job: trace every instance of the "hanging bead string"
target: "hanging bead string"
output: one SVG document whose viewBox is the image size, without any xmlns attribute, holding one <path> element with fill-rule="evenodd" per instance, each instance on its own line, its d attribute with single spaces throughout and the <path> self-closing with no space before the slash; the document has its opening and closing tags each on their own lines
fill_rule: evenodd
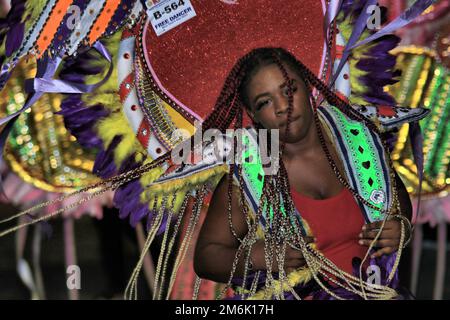
<svg viewBox="0 0 450 320">
<path fill-rule="evenodd" d="M 257 287 L 261 273 L 259 270 L 255 272 L 254 280 L 250 289 L 249 295 L 250 297 L 256 294 L 257 288 Z"/>
<path fill-rule="evenodd" d="M 276 250 L 274 256 L 277 263 L 278 269 L 278 279 L 281 284 L 282 289 L 285 277 L 286 277 L 284 267 L 286 248 L 286 244 L 289 237 L 285 222 L 286 221 L 285 217 L 280 209 L 282 204 L 280 198 L 280 192 L 277 192 L 279 189 L 278 185 L 279 179 L 273 180 L 274 188 L 272 195 L 274 198 L 274 203 L 278 203 L 281 205 L 274 208 L 274 213 L 272 222 L 275 245 Z M 280 300 L 285 296 L 280 291 L 280 295 L 275 298 Z"/>
<path fill-rule="evenodd" d="M 178 212 L 178 219 L 170 242 L 168 251 L 169 253 L 166 258 L 166 262 L 164 262 L 164 268 L 167 268 L 169 258 L 170 258 L 169 254 L 172 253 L 172 249 L 175 244 L 176 242 L 177 244 L 177 236 L 179 231 L 183 231 L 180 228 L 184 219 L 186 216 L 187 207 L 189 202 L 192 198 L 191 194 L 187 194 L 184 198 L 179 211 Z M 168 300 L 170 296 L 171 291 L 170 287 L 167 291 L 166 301 L 167 300 Z M 170 276 L 171 278 L 173 275 L 173 269 Z"/>
<path fill-rule="evenodd" d="M 202 280 L 199 276 L 196 275 L 195 278 L 193 293 L 192 300 L 198 300 L 198 297 Z"/>
<path fill-rule="evenodd" d="M 237 154 L 237 144 L 239 144 L 243 141 L 238 141 L 239 137 L 234 135 L 233 140 L 233 154 L 234 156 L 228 177 L 228 188 L 227 192 L 228 198 L 228 217 L 230 229 L 232 233 L 239 242 L 243 241 L 237 236 L 236 232 L 233 227 L 232 220 L 232 208 L 233 186 L 233 179 L 234 171 L 236 167 L 235 163 L 238 156 L 239 157 L 242 155 Z M 245 288 L 247 279 L 248 271 L 248 267 L 251 255 L 252 246 L 251 241 L 257 239 L 250 236 L 251 240 L 245 245 L 244 252 L 244 267 L 243 282 L 242 287 Z M 243 216 L 247 224 L 248 229 L 252 228 L 251 227 L 251 223 L 248 218 L 247 206 L 245 205 L 245 201 L 243 191 L 240 187 L 239 190 L 239 201 L 240 207 L 242 211 Z M 241 106 L 237 112 L 234 128 L 236 130 L 243 127 L 243 109 Z M 239 180 L 239 185 L 241 184 L 242 176 L 242 166 L 239 161 L 237 165 Z M 246 248 L 248 252 L 245 252 Z M 245 293 L 243 297 L 245 297 Z"/>
<path fill-rule="evenodd" d="M 235 160 L 242 155 L 237 154 L 237 148 L 236 144 L 241 142 L 236 140 L 240 137 L 233 136 L 232 146 L 233 154 L 233 160 L 230 165 L 230 169 L 228 173 L 227 180 L 227 196 L 228 194 L 227 203 L 227 213 L 230 230 L 234 237 L 240 242 L 242 242 L 242 240 L 237 234 L 233 226 L 232 219 L 232 209 L 233 187 L 234 174 L 236 167 Z M 243 189 L 244 182 L 243 181 L 242 169 L 242 165 L 238 164 L 237 167 L 238 171 L 239 187 L 239 201 L 243 216 L 247 223 L 247 226 L 250 227 L 250 224 L 247 206 L 245 204 L 246 202 Z M 241 105 L 237 112 L 237 118 L 235 122 L 234 128 L 235 130 L 243 127 L 243 108 Z"/>
<path fill-rule="evenodd" d="M 165 283 L 164 278 L 167 271 L 170 255 L 174 246 L 176 242 L 178 233 L 179 233 L 181 224 L 183 220 L 184 214 L 186 210 L 187 205 L 191 197 L 190 195 L 186 195 L 181 206 L 178 214 L 178 218 L 175 225 L 173 230 L 172 231 L 172 237 L 169 243 L 169 244 L 163 265 L 162 276 L 163 281 L 161 281 L 162 284 Z M 167 296 L 166 299 L 169 299 L 170 293 L 171 292 L 167 292 Z"/>
<path fill-rule="evenodd" d="M 163 219 L 163 215 L 161 212 L 164 212 L 166 203 L 166 198 L 164 198 L 162 202 L 162 206 L 160 213 L 156 215 L 155 219 L 151 225 L 149 232 L 148 230 L 148 235 L 139 259 L 137 264 L 131 276 L 124 293 L 124 298 L 130 300 L 137 300 L 137 282 L 140 271 L 143 264 L 144 257 L 149 249 L 152 242 L 157 233 Z M 155 286 L 154 290 L 157 291 L 157 289 Z"/>
<path fill-rule="evenodd" d="M 156 272 L 155 271 L 154 297 L 157 296 L 159 301 L 161 299 L 162 291 L 164 283 L 165 269 L 163 267 L 163 263 L 165 255 L 167 240 L 169 236 L 169 232 L 173 232 L 170 229 L 171 223 L 173 216 L 173 210 L 175 195 L 172 195 L 172 201 L 170 206 L 169 206 L 165 228 L 165 230 L 162 241 L 159 256 L 158 258 Z"/>
<path fill-rule="evenodd" d="M 333 22 L 332 26 L 328 29 L 328 34 L 327 49 L 325 58 L 324 67 L 322 71 L 322 74 L 320 79 L 324 82 L 326 81 L 327 77 L 328 74 L 332 75 L 332 73 L 333 67 L 329 68 L 330 65 L 332 65 L 331 56 L 332 49 L 333 47 L 336 26 L 337 24 L 336 18 Z M 317 90 L 316 94 L 315 95 L 311 95 L 311 97 L 317 101 L 318 98 L 320 94 L 321 93 Z"/>
<path fill-rule="evenodd" d="M 270 178 L 265 178 L 263 184 L 263 188 L 260 203 L 264 204 L 259 206 L 255 216 L 254 222 L 248 232 L 244 237 L 239 246 L 236 252 L 235 257 L 232 264 L 232 267 L 229 278 L 226 284 L 220 293 L 217 297 L 217 299 L 222 299 L 227 290 L 231 287 L 235 272 L 241 255 L 244 248 L 252 245 L 256 241 L 256 237 L 257 227 L 260 220 L 262 216 L 265 200 L 269 189 L 265 186 L 269 183 Z M 242 183 L 239 183 L 240 192 L 243 196 L 243 187 Z M 236 149 L 233 154 L 236 155 Z"/>
<path fill-rule="evenodd" d="M 236 231 L 233 226 L 232 211 L 233 186 L 233 176 L 235 168 L 235 166 L 234 161 L 230 166 L 230 170 L 227 177 L 227 212 L 228 221 L 230 230 L 235 239 L 242 243 L 243 239 L 242 239 L 237 235 Z M 234 141 L 233 139 L 233 143 L 234 145 Z M 235 149 L 234 147 L 233 145 L 233 149 Z"/>
<path fill-rule="evenodd" d="M 182 242 L 174 264 L 173 270 L 170 279 L 168 290 L 168 294 L 171 292 L 180 266 L 184 259 L 192 239 L 194 232 L 196 226 L 197 226 L 203 206 L 204 199 L 207 194 L 208 188 L 206 184 L 199 186 L 196 190 L 196 200 L 193 207 L 192 212 L 186 232 L 186 234 Z"/>
<path fill-rule="evenodd" d="M 141 256 L 143 256 L 145 251 L 146 253 L 149 248 L 151 243 L 157 231 L 162 220 L 162 215 L 158 214 L 151 217 L 150 223 L 147 224 L 151 226 L 153 226 L 146 232 L 148 232 L 147 237 L 145 243 L 144 241 L 143 249 L 141 252 Z M 131 290 L 133 286 L 133 281 L 136 276 L 135 274 L 139 264 L 139 260 L 138 263 L 133 272 L 130 278 L 126 288 L 124 292 L 124 299 L 128 299 L 130 300 L 134 298 L 134 296 L 137 300 L 137 295 L 133 294 Z M 155 198 L 153 202 L 154 207 L 157 203 L 157 199 Z"/>
<path fill-rule="evenodd" d="M 83 188 L 72 193 L 63 195 L 55 199 L 47 201 L 32 207 L 10 217 L 0 221 L 0 224 L 2 224 L 42 208 L 47 207 L 73 197 L 80 194 L 90 192 L 101 187 L 100 191 L 93 193 L 98 195 L 110 190 L 115 190 L 120 186 L 137 178 L 143 174 L 161 165 L 170 158 L 170 152 L 154 160 L 153 162 L 145 164 L 132 170 L 126 172 Z M 93 198 L 92 196 L 85 197 L 87 198 L 82 199 L 76 203 L 51 213 L 49 215 L 34 220 L 23 226 L 29 225 L 49 218 L 61 213 Z M 14 231 L 18 230 L 20 228 L 16 228 L 4 234 L 1 232 L 0 237 Z"/>
<path fill-rule="evenodd" d="M 171 154 L 167 154 L 157 159 L 153 162 L 144 165 L 119 175 L 86 187 L 74 192 L 46 202 L 39 204 L 1 221 L 0 224 L 28 214 L 39 209 L 47 207 L 54 204 L 59 203 L 67 199 L 75 197 L 77 195 L 91 191 L 91 193 L 83 198 L 71 204 L 43 216 L 22 224 L 15 226 L 0 233 L 0 237 L 7 235 L 20 229 L 51 218 L 56 216 L 68 210 L 70 210 L 110 190 L 113 191 L 125 184 L 139 177 L 143 174 L 161 165 Z M 98 189 L 98 191 L 93 192 L 92 191 Z"/>
</svg>

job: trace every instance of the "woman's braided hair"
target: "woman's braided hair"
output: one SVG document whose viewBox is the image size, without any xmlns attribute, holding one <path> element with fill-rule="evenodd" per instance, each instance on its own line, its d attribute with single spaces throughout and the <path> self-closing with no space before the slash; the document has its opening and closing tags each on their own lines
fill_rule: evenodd
<svg viewBox="0 0 450 320">
<path fill-rule="evenodd" d="M 286 131 L 289 132 L 289 127 L 293 105 L 292 89 L 290 83 L 286 67 L 287 66 L 301 78 L 305 83 L 311 97 L 311 88 L 316 88 L 323 96 L 328 103 L 336 107 L 350 118 L 363 122 L 372 130 L 377 131 L 373 123 L 369 121 L 360 114 L 345 101 L 338 96 L 311 71 L 293 55 L 285 49 L 279 48 L 266 47 L 252 50 L 237 61 L 226 79 L 220 94 L 214 106 L 212 111 L 203 122 L 202 129 L 205 130 L 212 128 L 216 128 L 222 131 L 230 127 L 233 123 L 235 128 L 242 128 L 243 124 L 243 114 L 249 107 L 247 92 L 248 85 L 252 78 L 262 67 L 274 64 L 278 66 L 284 77 L 288 86 L 288 101 L 289 105 L 288 109 L 287 126 Z M 286 170 L 281 160 L 280 162 L 280 170 L 278 175 L 273 179 L 282 179 L 275 184 L 290 185 L 286 176 Z M 282 196 L 283 202 L 290 198 L 290 187 L 287 190 L 281 189 Z M 229 176 L 229 187 L 231 190 L 231 181 L 235 165 L 232 165 Z M 264 183 L 263 195 L 267 190 L 268 186 Z M 312 99 L 314 109 L 316 108 L 314 99 Z M 281 153 L 284 147 L 284 143 L 281 144 Z M 277 207 L 279 204 L 272 204 Z M 242 196 L 244 194 L 241 189 Z"/>
</svg>

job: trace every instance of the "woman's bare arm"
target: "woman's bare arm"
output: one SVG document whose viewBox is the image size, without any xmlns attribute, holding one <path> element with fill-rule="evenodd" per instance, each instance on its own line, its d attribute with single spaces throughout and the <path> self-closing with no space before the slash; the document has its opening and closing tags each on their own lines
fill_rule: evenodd
<svg viewBox="0 0 450 320">
<path fill-rule="evenodd" d="M 209 279 L 218 282 L 228 282 L 237 250 L 239 246 L 239 242 L 234 236 L 231 231 L 228 216 L 228 188 L 227 175 L 219 183 L 213 194 L 205 220 L 199 235 L 195 252 L 194 263 L 195 272 L 202 278 Z M 233 191 L 231 215 L 233 227 L 237 236 L 242 240 L 249 230 L 243 213 L 239 203 L 238 193 Z M 251 259 L 254 270 L 267 270 L 266 266 L 264 252 L 264 240 L 258 240 L 253 246 L 251 253 Z M 301 252 L 288 246 L 286 249 L 285 262 L 286 273 L 306 264 Z M 245 256 L 241 253 L 234 276 L 242 277 L 245 269 Z M 271 271 L 278 272 L 278 267 L 275 261 Z M 313 238 L 307 237 L 305 242 L 312 242 Z"/>
<path fill-rule="evenodd" d="M 239 243 L 230 230 L 227 207 L 228 207 L 228 187 L 227 174 L 220 181 L 213 194 L 205 220 L 200 232 L 195 251 L 194 264 L 195 271 L 200 277 L 209 279 L 218 282 L 227 282 L 229 278 L 233 263 Z M 232 201 L 232 220 L 234 229 L 239 238 L 243 238 L 248 231 L 247 225 L 240 209 L 239 201 L 236 194 L 233 194 Z M 244 259 L 241 257 L 235 275 L 242 276 L 244 269 Z"/>
</svg>

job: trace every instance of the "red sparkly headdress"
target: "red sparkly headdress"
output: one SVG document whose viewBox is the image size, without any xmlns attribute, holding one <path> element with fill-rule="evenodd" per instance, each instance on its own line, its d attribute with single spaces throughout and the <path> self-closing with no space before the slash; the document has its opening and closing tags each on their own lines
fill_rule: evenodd
<svg viewBox="0 0 450 320">
<path fill-rule="evenodd" d="M 309 1 L 303 0 L 287 1 L 259 0 L 256 8 L 254 1 L 241 1 L 229 4 L 218 0 L 211 1 L 191 1 L 197 16 L 172 30 L 158 37 L 149 22 L 145 25 L 141 43 L 144 48 L 145 58 L 153 77 L 170 99 L 183 107 L 191 110 L 203 119 L 210 111 L 228 74 L 237 60 L 253 49 L 260 47 L 283 47 L 292 53 L 318 75 L 324 59 L 324 29 L 325 1 Z"/>
</svg>

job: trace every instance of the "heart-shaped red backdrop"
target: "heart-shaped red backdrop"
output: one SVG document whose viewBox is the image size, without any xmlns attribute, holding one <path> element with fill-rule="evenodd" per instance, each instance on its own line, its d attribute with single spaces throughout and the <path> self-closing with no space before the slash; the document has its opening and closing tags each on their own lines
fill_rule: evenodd
<svg viewBox="0 0 450 320">
<path fill-rule="evenodd" d="M 285 47 L 312 70 L 319 74 L 324 50 L 324 5 L 322 0 L 287 0 L 283 1 L 265 0 L 240 0 L 232 5 L 218 0 L 191 0 L 197 16 L 158 37 L 153 30 L 150 24 L 146 25 L 143 37 L 147 63 L 154 79 L 158 82 L 162 90 L 180 106 L 193 112 L 203 119 L 211 110 L 222 87 L 228 73 L 239 58 L 255 47 Z"/>
</svg>

